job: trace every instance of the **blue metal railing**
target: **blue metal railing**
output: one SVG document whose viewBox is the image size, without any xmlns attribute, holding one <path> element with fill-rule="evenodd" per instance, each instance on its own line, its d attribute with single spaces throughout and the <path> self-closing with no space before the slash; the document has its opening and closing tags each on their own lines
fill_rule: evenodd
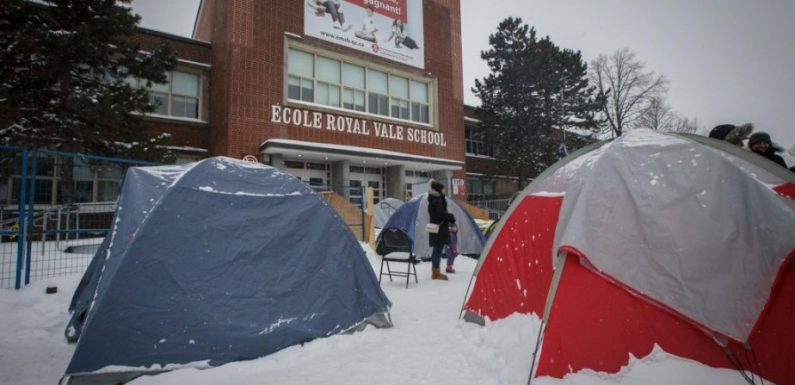
<svg viewBox="0 0 795 385">
<path fill-rule="evenodd" d="M 0 288 L 20 288 L 34 280 L 60 275 L 80 273 L 87 267 L 91 256 L 84 251 L 70 252 L 76 246 L 83 247 L 98 244 L 110 230 L 115 204 L 109 201 L 100 205 L 87 204 L 54 205 L 56 201 L 62 201 L 63 182 L 62 177 L 67 172 L 91 173 L 90 197 L 108 197 L 106 189 L 107 183 L 121 183 L 124 169 L 130 166 L 152 166 L 160 163 L 43 149 L 35 150 L 0 144 L 1 171 L 0 180 Z M 102 175 L 102 168 L 97 168 L 98 162 L 113 168 L 112 176 Z M 81 162 L 63 162 L 67 158 L 77 159 Z M 86 183 L 85 179 L 76 178 L 76 182 Z M 64 166 L 75 168 L 63 171 Z M 50 202 L 42 206 L 41 201 Z"/>
</svg>

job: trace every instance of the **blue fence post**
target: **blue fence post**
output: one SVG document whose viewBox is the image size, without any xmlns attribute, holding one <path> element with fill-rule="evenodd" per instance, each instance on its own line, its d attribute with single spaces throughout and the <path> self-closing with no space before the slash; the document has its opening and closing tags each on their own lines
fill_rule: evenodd
<svg viewBox="0 0 795 385">
<path fill-rule="evenodd" d="M 25 147 L 22 151 L 22 160 L 21 165 L 22 169 L 21 173 L 20 192 L 18 206 L 18 219 L 17 242 L 17 258 L 15 282 L 15 289 L 20 289 L 21 285 L 21 272 L 23 265 L 23 255 L 25 240 L 24 232 L 25 232 L 25 209 L 27 194 L 26 185 L 27 187 L 27 167 L 28 149 Z"/>
<path fill-rule="evenodd" d="M 26 224 L 27 232 L 26 230 L 27 235 L 25 268 L 25 285 L 30 284 L 31 259 L 33 231 L 33 220 L 35 208 L 35 191 L 37 171 L 37 153 L 35 149 L 31 151 L 31 162 L 30 189 L 28 203 L 28 215 Z"/>
</svg>

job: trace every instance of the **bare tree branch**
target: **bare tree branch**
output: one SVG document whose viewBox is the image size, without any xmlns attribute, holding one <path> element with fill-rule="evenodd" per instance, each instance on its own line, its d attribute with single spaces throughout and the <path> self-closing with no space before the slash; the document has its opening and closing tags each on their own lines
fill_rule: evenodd
<svg viewBox="0 0 795 385">
<path fill-rule="evenodd" d="M 627 48 L 623 48 L 608 55 L 601 54 L 591 62 L 591 68 L 590 79 L 597 88 L 602 102 L 602 113 L 606 122 L 606 129 L 610 131 L 613 136 L 620 136 L 625 130 L 640 124 L 639 120 L 654 98 L 662 100 L 662 96 L 667 92 L 668 80 L 662 75 L 657 75 L 650 71 L 645 73 L 645 64 L 636 59 L 634 52 Z"/>
<path fill-rule="evenodd" d="M 672 132 L 696 134 L 702 131 L 700 123 L 696 117 L 693 117 L 692 119 L 685 117 L 677 117 L 674 122 L 672 128 L 668 131 Z"/>
<path fill-rule="evenodd" d="M 650 99 L 647 107 L 642 111 L 638 117 L 636 124 L 637 127 L 651 128 L 651 129 L 659 131 L 673 131 L 678 120 L 676 115 L 660 96 L 655 97 Z"/>
</svg>

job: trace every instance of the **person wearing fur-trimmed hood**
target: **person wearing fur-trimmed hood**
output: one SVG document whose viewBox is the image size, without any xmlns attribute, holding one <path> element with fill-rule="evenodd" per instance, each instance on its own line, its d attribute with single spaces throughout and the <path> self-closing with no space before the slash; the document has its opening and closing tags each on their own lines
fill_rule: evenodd
<svg viewBox="0 0 795 385">
<path fill-rule="evenodd" d="M 741 125 L 725 124 L 719 125 L 713 128 L 709 133 L 709 137 L 728 142 L 738 146 L 742 147 L 744 140 L 750 135 L 753 130 L 754 125 L 750 123 L 746 123 Z"/>
<path fill-rule="evenodd" d="M 757 132 L 750 136 L 748 142 L 748 146 L 751 151 L 768 159 L 786 168 L 787 168 L 786 163 L 782 157 L 776 154 L 778 152 L 783 152 L 783 149 L 773 143 L 769 134 L 764 132 Z"/>
<path fill-rule="evenodd" d="M 428 205 L 429 223 L 438 225 L 438 232 L 429 232 L 429 244 L 433 249 L 431 257 L 432 267 L 432 279 L 447 280 L 447 276 L 440 271 L 440 267 L 441 255 L 445 246 L 450 243 L 449 224 L 455 223 L 456 219 L 452 214 L 447 211 L 447 204 L 444 192 L 444 185 L 431 179 L 428 194 Z"/>
</svg>

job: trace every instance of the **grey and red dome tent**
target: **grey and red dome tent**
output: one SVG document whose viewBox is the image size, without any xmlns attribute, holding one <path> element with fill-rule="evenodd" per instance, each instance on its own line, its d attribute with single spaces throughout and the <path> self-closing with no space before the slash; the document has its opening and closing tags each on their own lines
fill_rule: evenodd
<svg viewBox="0 0 795 385">
<path fill-rule="evenodd" d="M 381 327 L 391 327 L 388 311 L 391 304 L 381 289 L 364 251 L 337 213 L 321 197 L 296 178 L 269 166 L 220 157 L 185 165 L 133 168 L 127 171 L 114 218 L 112 230 L 98 250 L 75 293 L 70 308 L 73 314 L 66 331 L 67 339 L 78 342 L 65 374 L 63 384 L 113 384 L 125 382 L 138 376 L 181 367 L 205 368 L 235 361 L 254 359 L 299 343 L 362 328 L 366 323 Z"/>
<path fill-rule="evenodd" d="M 543 320 L 537 341 L 527 341 L 539 351 L 531 377 L 548 376 L 562 378 L 565 374 L 585 369 L 614 373 L 628 363 L 630 354 L 642 359 L 657 345 L 666 352 L 716 367 L 736 369 L 751 382 L 763 377 L 780 385 L 795 384 L 795 268 L 795 175 L 775 163 L 737 147 L 708 138 L 634 130 L 613 141 L 592 145 L 558 162 L 531 183 L 513 203 L 488 242 L 474 274 L 475 283 L 464 305 L 466 319 L 476 323 L 503 318 L 513 313 L 533 313 Z"/>
</svg>

